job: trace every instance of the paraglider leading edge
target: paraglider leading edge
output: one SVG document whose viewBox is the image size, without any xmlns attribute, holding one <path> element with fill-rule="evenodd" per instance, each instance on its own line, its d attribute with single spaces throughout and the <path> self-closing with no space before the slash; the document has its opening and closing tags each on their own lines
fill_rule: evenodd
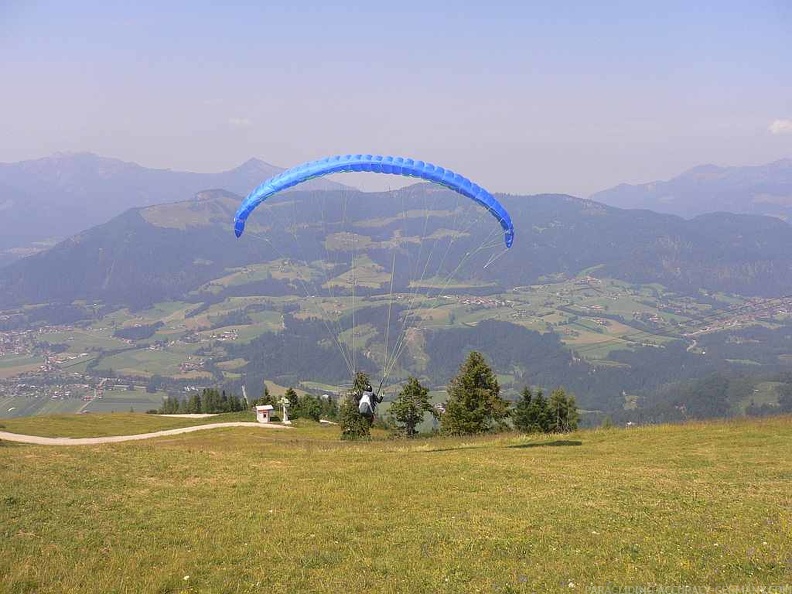
<svg viewBox="0 0 792 594">
<path fill-rule="evenodd" d="M 237 211 L 234 220 L 234 230 L 237 237 L 242 235 L 247 217 L 259 204 L 274 194 L 296 185 L 315 178 L 336 173 L 349 172 L 370 172 L 415 177 L 439 184 L 473 200 L 485 208 L 497 219 L 504 231 L 504 240 L 507 248 L 511 248 L 514 238 L 514 230 L 510 215 L 492 194 L 463 176 L 450 170 L 426 162 L 400 157 L 358 154 L 335 156 L 305 163 L 284 171 L 266 180 L 249 194 Z"/>
</svg>

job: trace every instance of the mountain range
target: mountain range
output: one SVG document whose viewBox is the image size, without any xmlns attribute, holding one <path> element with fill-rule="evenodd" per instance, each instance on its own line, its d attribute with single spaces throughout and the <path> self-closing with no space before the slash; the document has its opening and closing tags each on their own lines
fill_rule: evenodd
<svg viewBox="0 0 792 594">
<path fill-rule="evenodd" d="M 689 218 L 706 213 L 723 212 L 766 215 L 788 220 L 792 219 L 792 159 L 782 159 L 769 164 L 756 166 L 726 167 L 707 165 L 695 167 L 670 180 L 635 185 L 623 184 L 593 194 L 590 199 L 620 208 L 645 209 Z"/>
<path fill-rule="evenodd" d="M 110 221 L 69 238 L 50 249 L 0 268 L 0 308 L 26 304 L 84 300 L 118 306 L 144 307 L 159 301 L 177 299 L 235 268 L 275 258 L 275 252 L 262 256 L 262 244 L 299 247 L 301 261 L 312 262 L 327 258 L 328 219 L 346 218 L 346 226 L 368 242 L 367 255 L 380 270 L 402 269 L 419 257 L 423 238 L 452 233 L 460 198 L 453 192 L 423 183 L 393 192 L 373 194 L 354 191 L 314 193 L 296 190 L 287 201 L 265 203 L 256 212 L 244 237 L 237 241 L 231 229 L 232 216 L 242 197 L 220 190 L 201 192 L 192 200 L 132 209 Z M 703 289 L 748 295 L 777 296 L 792 293 L 792 227 L 777 218 L 721 213 L 703 215 L 690 220 L 643 210 L 624 210 L 565 195 L 500 196 L 512 216 L 517 234 L 513 247 L 490 265 L 477 269 L 477 280 L 503 289 L 540 282 L 554 275 L 574 276 L 596 266 L 600 275 L 635 283 L 659 283 L 678 292 L 696 294 Z M 448 262 L 459 261 L 476 249 L 472 237 L 461 237 L 448 245 Z M 432 214 L 405 227 L 403 213 L 427 211 Z M 293 228 L 301 228 L 299 244 L 295 244 Z M 395 236 L 400 238 L 399 250 L 392 249 Z M 431 211 L 425 210 L 431 196 Z"/>
<path fill-rule="evenodd" d="M 189 199 L 199 192 L 210 189 L 220 189 L 243 196 L 265 179 L 284 169 L 254 158 L 233 169 L 217 173 L 197 173 L 143 167 L 137 164 L 87 153 L 58 153 L 49 157 L 13 163 L 0 163 L 0 266 L 41 250 L 74 234 L 105 222 L 131 208 Z M 623 184 L 591 195 L 592 200 L 620 208 L 652 210 L 688 218 L 714 212 L 770 215 L 787 221 L 792 214 L 792 159 L 784 159 L 767 165 L 744 167 L 722 167 L 707 165 L 696 167 L 670 180 L 637 185 Z M 302 186 L 303 190 L 339 190 L 347 186 L 325 179 L 319 179 Z"/>
<path fill-rule="evenodd" d="M 512 249 L 503 247 L 502 230 L 485 209 L 445 188 L 421 183 L 392 192 L 367 193 L 333 185 L 323 192 L 297 187 L 286 197 L 265 202 L 250 217 L 244 236 L 235 238 L 231 221 L 243 195 L 224 189 L 197 190 L 181 201 L 162 188 L 137 192 L 139 200 L 159 198 L 157 204 L 133 207 L 96 225 L 75 234 L 43 251 L 0 266 L 0 325 L 21 338 L 10 338 L 13 348 L 48 357 L 61 352 L 65 361 L 86 356 L 83 383 L 118 375 L 177 393 L 197 380 L 256 392 L 266 379 L 292 386 L 304 381 L 340 385 L 352 367 L 380 373 L 394 352 L 402 353 L 396 375 L 417 374 L 439 388 L 454 374 L 461 353 L 476 348 L 492 359 L 512 396 L 526 382 L 570 387 L 589 410 L 618 411 L 639 399 L 641 412 L 659 404 L 670 407 L 659 418 L 673 418 L 694 401 L 677 402 L 675 383 L 718 373 L 750 373 L 772 388 L 791 360 L 787 296 L 792 294 L 792 226 L 777 217 L 719 212 L 684 218 L 643 209 L 623 209 L 567 195 L 497 195 L 512 216 L 516 233 Z M 105 176 L 88 165 L 86 175 L 41 176 L 49 184 L 68 189 L 69 195 L 99 196 L 103 178 L 120 185 L 127 163 Z M 244 192 L 270 174 L 260 162 L 251 162 L 209 185 L 244 186 Z M 0 182 L 7 193 L 2 212 L 19 212 L 8 201 L 31 200 L 25 190 L 8 184 L 9 177 Z M 748 403 L 755 385 L 746 383 L 728 405 L 733 411 Z M 132 165 L 130 180 L 148 177 Z M 722 414 L 724 400 L 705 414 Z M 33 352 L 23 345 L 35 335 Z M 70 164 L 95 156 L 66 158 Z M 42 387 L 54 380 L 44 372 Z M 160 171 L 164 180 L 178 179 Z"/>
<path fill-rule="evenodd" d="M 218 173 L 197 173 L 147 168 L 137 164 L 87 153 L 60 153 L 49 157 L 14 163 L 0 163 L 0 265 L 41 249 L 35 242 L 53 242 L 105 222 L 130 208 L 188 199 L 202 190 L 218 188 L 245 195 L 265 179 L 284 170 L 257 159 L 251 159 L 236 168 Z M 307 188 L 320 190 L 341 189 L 343 185 L 327 180 L 312 180 Z"/>
</svg>

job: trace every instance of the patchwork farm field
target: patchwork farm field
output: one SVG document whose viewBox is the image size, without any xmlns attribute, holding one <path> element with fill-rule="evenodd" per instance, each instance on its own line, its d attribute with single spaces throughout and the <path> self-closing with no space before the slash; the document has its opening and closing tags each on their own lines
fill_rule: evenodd
<svg viewBox="0 0 792 594">
<path fill-rule="evenodd" d="M 43 397 L 38 398 L 29 396 L 12 396 L 0 395 L 0 417 L 11 417 L 33 415 L 51 415 L 72 413 L 76 413 L 83 407 L 85 403 L 78 399 L 55 399 Z M 7 419 L 3 418 L 1 423 L 5 423 Z"/>
<path fill-rule="evenodd" d="M 43 362 L 41 357 L 25 355 L 8 355 L 0 357 L 0 378 L 13 377 L 23 373 L 37 369 Z"/>
<path fill-rule="evenodd" d="M 587 591 L 588 586 L 765 586 L 789 584 L 792 579 L 792 497 L 792 417 L 589 431 L 549 436 L 497 435 L 474 438 L 438 438 L 409 441 L 380 438 L 364 443 L 339 442 L 338 428 L 307 425 L 283 432 L 243 428 L 221 429 L 138 442 L 63 448 L 0 443 L 0 592 L 554 592 Z M 97 435 L 149 431 L 196 421 L 118 414 L 4 421 L 6 431 L 31 432 L 46 435 Z"/>
</svg>

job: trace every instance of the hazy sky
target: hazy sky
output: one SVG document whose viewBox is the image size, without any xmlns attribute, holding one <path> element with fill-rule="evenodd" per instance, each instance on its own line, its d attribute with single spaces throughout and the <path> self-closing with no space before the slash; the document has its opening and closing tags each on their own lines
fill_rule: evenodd
<svg viewBox="0 0 792 594">
<path fill-rule="evenodd" d="M 456 169 L 495 192 L 530 193 L 549 191 L 586 195 L 621 182 L 642 182 L 668 178 L 696 164 L 757 164 L 792 156 L 792 4 L 791 0 L 567 2 L 401 0 L 397 2 L 262 0 L 258 2 L 81 1 L 0 0 L 0 162 L 42 157 L 58 151 L 89 151 L 154 167 L 208 172 L 229 169 L 254 156 L 283 167 L 331 154 L 364 152 L 409 155 Z M 390 176 L 363 176 L 363 189 L 379 189 L 395 179 Z"/>
</svg>

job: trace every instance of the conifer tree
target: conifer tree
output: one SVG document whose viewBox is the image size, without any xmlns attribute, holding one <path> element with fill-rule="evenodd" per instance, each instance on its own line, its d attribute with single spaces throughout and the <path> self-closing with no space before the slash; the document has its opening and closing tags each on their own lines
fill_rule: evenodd
<svg viewBox="0 0 792 594">
<path fill-rule="evenodd" d="M 203 390 L 201 396 L 202 408 L 204 413 L 216 413 L 223 412 L 220 394 L 215 388 L 208 388 Z"/>
<path fill-rule="evenodd" d="M 500 397 L 500 387 L 494 372 L 480 353 L 472 351 L 461 366 L 458 374 L 451 381 L 447 390 L 449 395 L 441 421 L 441 429 L 449 434 L 464 435 L 482 433 L 503 426 L 503 422 L 508 415 L 508 403 Z"/>
<path fill-rule="evenodd" d="M 306 394 L 299 398 L 298 404 L 295 408 L 295 418 L 308 418 L 318 422 L 321 416 L 322 409 L 319 400 L 315 397 L 309 394 Z"/>
<path fill-rule="evenodd" d="M 269 390 L 267 385 L 265 384 L 263 389 L 262 394 L 258 400 L 253 404 L 258 405 L 274 405 L 275 407 L 276 403 Z"/>
<path fill-rule="evenodd" d="M 367 386 L 371 383 L 368 375 L 364 372 L 359 371 L 355 373 L 351 393 L 356 403 L 360 401 L 361 397 Z"/>
<path fill-rule="evenodd" d="M 548 402 L 541 389 L 539 389 L 533 399 L 529 409 L 529 415 L 535 425 L 537 431 L 546 433 L 551 431 L 552 425 L 548 406 Z"/>
<path fill-rule="evenodd" d="M 230 412 L 237 412 L 243 410 L 241 401 L 239 397 L 235 394 L 231 393 L 228 397 L 229 409 Z"/>
<path fill-rule="evenodd" d="M 193 414 L 197 414 L 202 413 L 202 407 L 200 395 L 196 391 L 190 395 L 188 406 L 188 412 Z"/>
<path fill-rule="evenodd" d="M 576 402 L 574 396 L 568 395 L 562 388 L 558 388 L 551 393 L 547 406 L 551 432 L 563 433 L 573 431 L 577 429 L 578 419 L 578 414 Z"/>
<path fill-rule="evenodd" d="M 406 384 L 391 405 L 390 412 L 408 438 L 417 434 L 417 426 L 423 421 L 424 415 L 427 411 L 435 417 L 439 415 L 428 399 L 428 390 L 415 377 L 410 376 Z"/>
<path fill-rule="evenodd" d="M 346 440 L 364 439 L 370 437 L 370 425 L 367 419 L 360 414 L 354 398 L 345 398 L 340 407 L 339 419 L 342 432 L 341 439 Z"/>
<path fill-rule="evenodd" d="M 300 398 L 294 390 L 294 388 L 289 388 L 284 395 L 289 402 L 289 410 L 293 410 L 296 413 L 299 408 L 300 404 Z"/>
<path fill-rule="evenodd" d="M 514 409 L 512 415 L 514 425 L 517 430 L 526 433 L 537 432 L 542 430 L 540 425 L 537 421 L 535 413 L 536 408 L 533 401 L 534 397 L 530 387 L 526 386 L 522 391 L 521 396 Z"/>
<path fill-rule="evenodd" d="M 324 418 L 330 420 L 337 420 L 339 412 L 337 402 L 331 395 L 326 398 L 321 398 L 320 401 L 321 407 L 320 418 Z"/>
<path fill-rule="evenodd" d="M 352 386 L 348 394 L 344 397 L 339 409 L 339 420 L 342 431 L 342 439 L 361 439 L 370 437 L 370 424 L 368 420 L 359 413 L 358 406 L 363 393 L 368 385 L 370 385 L 370 378 L 365 372 L 357 371 L 355 375 Z"/>
</svg>

